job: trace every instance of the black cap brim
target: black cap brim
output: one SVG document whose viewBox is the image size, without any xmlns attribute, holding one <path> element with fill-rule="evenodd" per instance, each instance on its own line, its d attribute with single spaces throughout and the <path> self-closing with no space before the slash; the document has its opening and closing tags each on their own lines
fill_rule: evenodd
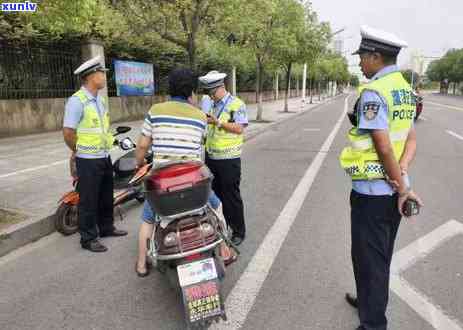
<svg viewBox="0 0 463 330">
<path fill-rule="evenodd" d="M 363 53 L 371 53 L 375 52 L 386 55 L 398 55 L 401 49 L 401 47 L 394 46 L 390 45 L 374 40 L 369 39 L 365 39 L 363 38 L 360 44 L 359 49 L 352 54 L 353 55 L 359 55 Z"/>
</svg>

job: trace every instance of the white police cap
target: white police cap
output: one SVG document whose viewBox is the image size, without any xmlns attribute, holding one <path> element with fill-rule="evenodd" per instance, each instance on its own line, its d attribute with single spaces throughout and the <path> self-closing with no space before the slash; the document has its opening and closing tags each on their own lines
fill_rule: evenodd
<svg viewBox="0 0 463 330">
<path fill-rule="evenodd" d="M 397 55 L 402 48 L 406 48 L 408 45 L 407 43 L 393 34 L 388 32 L 372 28 L 368 26 L 364 25 L 361 28 L 361 32 L 362 40 L 358 50 L 352 54 L 354 55 L 366 52 L 378 52 L 383 54 L 392 55 Z"/>
<path fill-rule="evenodd" d="M 79 75 L 83 77 L 91 73 L 98 71 L 102 71 L 104 72 L 109 70 L 103 66 L 102 63 L 102 58 L 101 56 L 97 56 L 80 65 L 74 72 L 75 75 Z"/>
<path fill-rule="evenodd" d="M 224 80 L 227 76 L 227 74 L 218 72 L 214 70 L 209 72 L 204 76 L 199 77 L 200 87 L 204 89 L 211 89 L 225 85 L 224 84 Z"/>
</svg>

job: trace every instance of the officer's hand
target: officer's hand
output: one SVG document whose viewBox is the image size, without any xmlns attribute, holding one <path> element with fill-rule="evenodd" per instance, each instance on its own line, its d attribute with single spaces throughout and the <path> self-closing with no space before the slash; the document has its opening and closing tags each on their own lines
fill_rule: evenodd
<svg viewBox="0 0 463 330">
<path fill-rule="evenodd" d="M 398 191 L 398 190 L 400 187 L 399 183 L 398 182 L 398 181 L 390 179 L 386 174 L 386 180 L 392 188 L 394 191 Z"/>
<path fill-rule="evenodd" d="M 217 125 L 219 122 L 217 118 L 213 115 L 209 115 L 208 118 L 208 124 L 210 124 Z"/>
<path fill-rule="evenodd" d="M 424 205 L 421 199 L 413 190 L 409 190 L 407 193 L 403 194 L 399 194 L 398 205 L 398 209 L 400 214 L 404 217 L 405 217 L 402 210 L 403 210 L 403 206 L 406 200 L 409 199 L 415 200 L 419 206 L 419 207 L 423 207 Z"/>
<path fill-rule="evenodd" d="M 403 163 L 399 163 L 399 165 L 401 170 L 401 174 L 402 176 L 407 174 L 408 172 L 408 164 Z"/>
</svg>

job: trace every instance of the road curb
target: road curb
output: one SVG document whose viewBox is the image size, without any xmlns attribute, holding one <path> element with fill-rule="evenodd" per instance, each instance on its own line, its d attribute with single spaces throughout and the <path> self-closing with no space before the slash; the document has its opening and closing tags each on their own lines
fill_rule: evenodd
<svg viewBox="0 0 463 330">
<path fill-rule="evenodd" d="M 0 257 L 4 256 L 16 249 L 38 240 L 45 236 L 55 232 L 54 219 L 54 214 L 40 218 L 32 218 L 17 224 L 11 226 L 0 232 Z M 342 94 L 326 100 L 308 109 L 289 116 L 281 120 L 270 123 L 258 129 L 251 131 L 247 134 L 245 133 L 244 141 L 249 141 L 270 129 L 287 121 L 308 113 L 344 95 Z"/>
<path fill-rule="evenodd" d="M 18 248 L 38 240 L 43 237 L 55 232 L 54 223 L 54 215 L 50 215 L 46 217 L 37 219 L 33 218 L 12 226 L 1 232 L 0 233 L 0 257 L 1 257 Z"/>
</svg>

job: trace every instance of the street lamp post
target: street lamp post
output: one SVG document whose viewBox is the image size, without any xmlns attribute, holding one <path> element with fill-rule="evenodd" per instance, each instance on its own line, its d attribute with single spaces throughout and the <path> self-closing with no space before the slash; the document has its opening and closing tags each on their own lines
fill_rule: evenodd
<svg viewBox="0 0 463 330">
<path fill-rule="evenodd" d="M 301 110 L 305 110 L 304 109 L 306 98 L 306 87 L 307 69 L 307 63 L 304 63 L 303 72 L 302 90 L 302 101 Z"/>
<path fill-rule="evenodd" d="M 237 91 L 236 90 L 236 67 L 234 64 L 232 67 L 232 73 L 231 89 L 232 95 L 236 96 Z M 234 44 L 235 44 L 237 40 L 233 33 L 232 33 L 227 37 L 227 41 L 230 47 Z"/>
</svg>

